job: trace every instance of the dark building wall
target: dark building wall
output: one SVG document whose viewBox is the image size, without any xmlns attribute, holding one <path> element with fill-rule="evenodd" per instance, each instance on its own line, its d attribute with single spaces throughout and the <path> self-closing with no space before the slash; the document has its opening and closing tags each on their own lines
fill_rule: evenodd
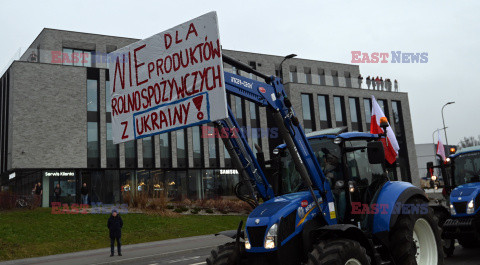
<svg viewBox="0 0 480 265">
<path fill-rule="evenodd" d="M 17 61 L 11 66 L 11 71 L 14 81 L 12 86 L 10 99 L 13 122 L 11 126 L 12 133 L 11 142 L 11 168 L 59 168 L 86 167 L 86 80 L 86 68 L 69 66 L 22 62 Z"/>
</svg>

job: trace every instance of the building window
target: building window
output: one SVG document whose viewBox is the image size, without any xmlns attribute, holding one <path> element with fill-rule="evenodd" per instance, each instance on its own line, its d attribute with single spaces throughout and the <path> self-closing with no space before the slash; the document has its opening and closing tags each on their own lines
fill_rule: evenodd
<svg viewBox="0 0 480 265">
<path fill-rule="evenodd" d="M 251 135 L 252 141 L 253 147 L 252 145 L 252 150 L 255 150 L 255 144 L 256 144 L 261 148 L 262 148 L 261 139 L 261 128 L 259 116 L 259 106 L 252 102 L 249 102 L 249 106 L 251 126 Z"/>
<path fill-rule="evenodd" d="M 351 73 L 350 72 L 346 72 L 345 70 L 344 74 L 346 82 L 346 86 L 350 88 L 352 87 Z"/>
<path fill-rule="evenodd" d="M 152 136 L 148 137 L 146 137 L 142 139 L 142 143 L 143 163 L 143 167 L 146 168 L 154 168 L 155 166 L 155 162 L 154 156 L 155 158 L 154 151 L 154 141 Z"/>
<path fill-rule="evenodd" d="M 371 121 L 371 108 L 372 110 L 371 103 L 371 99 L 364 99 L 364 110 L 365 114 L 366 128 L 369 132 L 370 131 Z"/>
<path fill-rule="evenodd" d="M 320 122 L 320 128 L 323 129 L 327 128 L 331 128 L 330 109 L 329 103 L 328 96 L 324 95 L 318 95 L 319 112 Z"/>
<path fill-rule="evenodd" d="M 351 118 L 352 130 L 357 131 L 362 131 L 361 116 L 359 108 L 359 99 L 357 98 L 351 98 L 353 97 L 349 98 L 349 103 Z"/>
<path fill-rule="evenodd" d="M 335 114 L 336 122 L 336 127 L 341 127 L 346 125 L 345 114 L 345 109 L 343 97 L 337 96 L 335 96 L 334 99 Z"/>
<path fill-rule="evenodd" d="M 197 127 L 192 127 L 193 141 L 192 140 L 193 154 L 193 159 L 194 167 L 198 168 L 203 167 L 203 141 L 201 135 L 201 127 L 199 126 L 195 126 Z"/>
<path fill-rule="evenodd" d="M 215 133 L 213 133 L 214 130 L 212 129 L 212 135 L 208 135 L 209 156 L 209 166 L 212 167 L 217 167 L 219 166 L 218 155 L 218 142 Z M 209 125 L 212 127 L 213 127 L 213 125 Z"/>
<path fill-rule="evenodd" d="M 98 126 L 98 122 L 87 122 L 87 159 L 88 167 L 91 168 L 99 168 L 100 166 L 99 145 L 98 133 L 99 129 Z"/>
<path fill-rule="evenodd" d="M 307 67 L 304 67 L 305 82 L 308 84 L 312 84 L 312 81 L 311 68 Z"/>
<path fill-rule="evenodd" d="M 297 83 L 298 81 L 297 71 L 297 67 L 295 66 L 290 66 L 289 69 L 290 69 L 289 73 L 290 81 L 291 82 Z"/>
<path fill-rule="evenodd" d="M 404 131 L 403 120 L 403 116 L 402 109 L 400 101 L 392 101 L 392 109 L 394 129 L 395 134 L 400 148 L 398 157 L 397 162 L 399 166 L 401 177 L 403 181 L 411 181 L 410 175 L 411 176 L 410 172 L 409 159 L 407 149 L 406 139 Z"/>
<path fill-rule="evenodd" d="M 320 85 L 325 86 L 326 84 L 325 74 L 325 70 L 320 68 L 318 69 L 319 83 Z"/>
<path fill-rule="evenodd" d="M 166 168 L 167 168 L 172 166 L 171 159 L 171 146 L 170 141 L 171 137 L 170 132 L 168 133 L 163 133 L 159 135 L 160 155 L 161 167 Z"/>
<path fill-rule="evenodd" d="M 251 68 L 255 70 L 256 70 L 256 67 L 257 65 L 255 61 L 249 61 L 248 63 Z"/>
<path fill-rule="evenodd" d="M 112 128 L 112 123 L 107 123 L 106 126 L 106 132 L 107 138 L 106 147 L 107 153 L 106 151 L 107 161 L 107 168 L 118 168 L 119 166 L 118 145 L 113 143 Z"/>
<path fill-rule="evenodd" d="M 92 57 L 94 53 L 92 51 L 86 50 L 63 48 L 62 61 L 63 65 L 72 65 L 77 66 L 92 67 L 92 63 L 93 59 Z"/>
<path fill-rule="evenodd" d="M 377 101 L 385 116 L 386 117 L 388 118 L 389 116 L 388 108 L 387 104 L 387 100 L 377 100 Z"/>
<path fill-rule="evenodd" d="M 177 144 L 177 167 L 180 168 L 187 168 L 188 164 L 188 160 L 187 147 L 186 133 L 185 129 L 180 130 L 176 131 L 176 136 L 177 136 L 176 140 Z"/>
<path fill-rule="evenodd" d="M 235 96 L 236 113 L 235 117 L 240 127 L 246 127 L 245 112 L 245 101 L 239 97 L 237 96 Z"/>
<path fill-rule="evenodd" d="M 100 158 L 99 135 L 99 125 L 98 98 L 99 100 L 98 91 L 98 81 L 93 79 L 87 79 L 87 166 L 90 168 L 100 168 Z"/>
<path fill-rule="evenodd" d="M 125 167 L 128 168 L 136 168 L 138 167 L 137 158 L 137 142 L 136 140 L 132 140 L 124 143 L 125 149 Z"/>
<path fill-rule="evenodd" d="M 106 121 L 106 150 L 107 168 L 119 168 L 119 156 L 118 145 L 113 143 L 112 127 L 111 118 L 111 96 L 109 87 L 110 83 L 107 79 L 106 84 Z M 107 71 L 106 76 L 108 80 L 108 69 Z"/>
<path fill-rule="evenodd" d="M 334 70 L 331 71 L 332 76 L 333 86 L 337 86 L 338 88 L 339 84 L 338 71 Z"/>
<path fill-rule="evenodd" d="M 302 103 L 303 121 L 305 132 L 306 134 L 315 130 L 314 116 L 312 96 L 311 94 L 301 94 Z"/>
</svg>

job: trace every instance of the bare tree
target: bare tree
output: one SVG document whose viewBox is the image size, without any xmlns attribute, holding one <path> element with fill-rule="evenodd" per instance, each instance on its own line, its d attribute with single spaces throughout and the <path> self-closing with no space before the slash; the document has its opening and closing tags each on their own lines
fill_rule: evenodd
<svg viewBox="0 0 480 265">
<path fill-rule="evenodd" d="M 465 138 L 461 139 L 458 145 L 460 148 L 460 149 L 472 146 L 475 146 L 480 145 L 480 134 L 477 139 L 473 136 L 467 137 L 463 137 Z"/>
</svg>

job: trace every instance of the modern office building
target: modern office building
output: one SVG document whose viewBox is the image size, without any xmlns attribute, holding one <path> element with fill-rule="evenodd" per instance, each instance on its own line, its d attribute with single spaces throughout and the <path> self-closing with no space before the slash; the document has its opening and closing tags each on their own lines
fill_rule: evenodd
<svg viewBox="0 0 480 265">
<path fill-rule="evenodd" d="M 49 206 L 54 185 L 61 184 L 65 201 L 78 201 L 81 183 L 87 183 L 92 201 L 107 203 L 122 202 L 122 192 L 133 190 L 165 190 L 171 199 L 201 199 L 219 196 L 231 196 L 233 187 L 238 181 L 238 174 L 233 169 L 232 162 L 220 139 L 212 137 L 212 132 L 204 127 L 195 127 L 120 144 L 113 145 L 109 101 L 106 89 L 109 85 L 108 61 L 107 54 L 136 41 L 135 39 L 52 29 L 44 29 L 20 58 L 12 63 L 1 77 L 0 126 L 1 185 L 17 193 L 30 193 L 36 182 L 43 182 L 43 206 Z M 418 184 L 418 169 L 407 93 L 366 89 L 365 79 L 359 83 L 359 66 L 294 58 L 284 61 L 282 56 L 223 50 L 227 54 L 244 62 L 266 74 L 282 76 L 288 93 L 300 120 L 308 132 L 326 128 L 345 126 L 354 131 L 368 131 L 370 126 L 371 95 L 375 96 L 392 124 L 401 147 L 395 176 Z M 227 100 L 241 125 L 245 129 L 250 145 L 258 144 L 265 152 L 268 161 L 272 150 L 281 142 L 267 111 L 235 96 L 228 96 Z M 246 76 L 250 75 L 225 64 L 225 71 L 234 72 Z"/>
</svg>

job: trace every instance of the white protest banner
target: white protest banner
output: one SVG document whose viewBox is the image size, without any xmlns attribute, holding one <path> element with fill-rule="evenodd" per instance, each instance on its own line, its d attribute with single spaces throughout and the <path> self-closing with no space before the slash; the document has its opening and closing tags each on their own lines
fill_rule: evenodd
<svg viewBox="0 0 480 265">
<path fill-rule="evenodd" d="M 118 143 L 215 121 L 228 117 L 221 48 L 219 36 L 217 16 L 215 12 L 211 12 L 197 18 L 115 51 L 112 57 L 115 61 L 109 64 L 110 88 L 108 92 L 111 96 L 113 143 Z"/>
</svg>

